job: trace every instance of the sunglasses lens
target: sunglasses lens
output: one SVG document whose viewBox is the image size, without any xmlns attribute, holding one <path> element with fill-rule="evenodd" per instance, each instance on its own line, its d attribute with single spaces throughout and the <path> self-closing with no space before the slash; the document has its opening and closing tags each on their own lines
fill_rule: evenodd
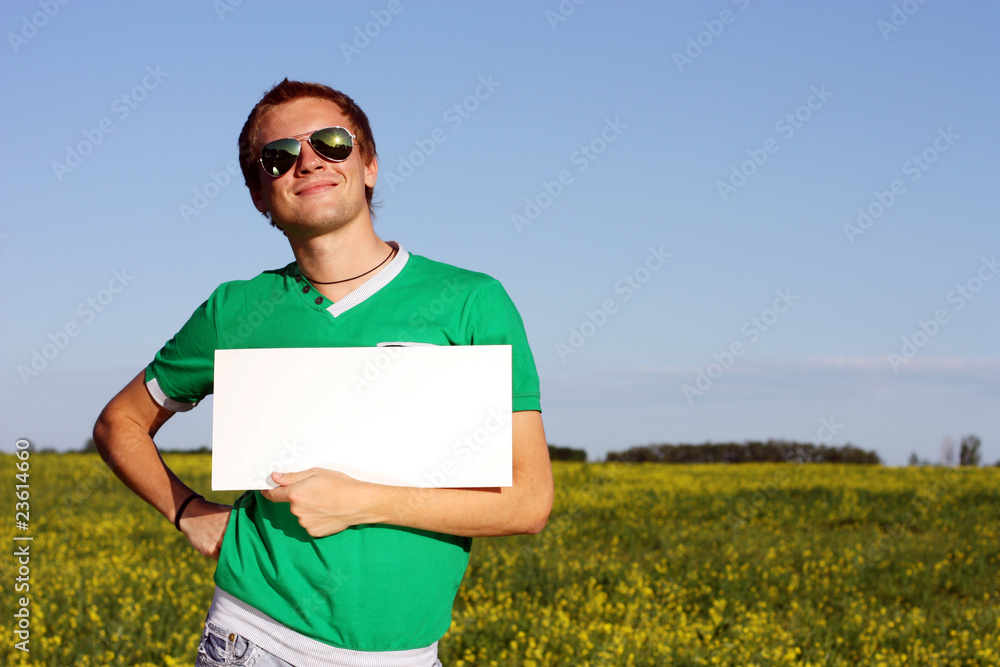
<svg viewBox="0 0 1000 667">
<path fill-rule="evenodd" d="M 265 171 L 270 175 L 276 177 L 285 173 L 293 167 L 300 152 L 300 143 L 294 139 L 280 139 L 267 144 L 262 148 L 260 161 Z"/>
<path fill-rule="evenodd" d="M 319 130 L 311 135 L 310 142 L 314 150 L 324 157 L 333 161 L 342 161 L 347 159 L 351 153 L 353 146 L 352 138 L 346 129 L 339 127 L 332 127 Z"/>
</svg>

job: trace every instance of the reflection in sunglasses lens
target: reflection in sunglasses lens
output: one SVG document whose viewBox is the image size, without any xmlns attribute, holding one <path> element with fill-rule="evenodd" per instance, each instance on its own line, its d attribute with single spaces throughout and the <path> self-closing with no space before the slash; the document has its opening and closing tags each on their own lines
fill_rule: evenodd
<svg viewBox="0 0 1000 667">
<path fill-rule="evenodd" d="M 300 150 L 300 143 L 293 139 L 283 139 L 271 142 L 264 146 L 261 153 L 261 164 L 268 173 L 273 176 L 279 176 L 291 169 L 298 157 Z"/>
<path fill-rule="evenodd" d="M 340 128 L 330 128 L 318 131 L 310 137 L 310 141 L 314 149 L 322 155 L 332 160 L 340 161 L 344 160 L 350 155 L 352 148 L 352 144 L 350 135 Z"/>
</svg>

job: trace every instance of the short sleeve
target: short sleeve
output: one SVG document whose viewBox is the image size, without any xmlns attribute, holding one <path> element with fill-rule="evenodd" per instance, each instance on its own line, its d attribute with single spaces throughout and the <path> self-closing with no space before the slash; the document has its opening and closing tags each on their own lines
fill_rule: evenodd
<svg viewBox="0 0 1000 667">
<path fill-rule="evenodd" d="M 190 410 L 202 399 L 213 392 L 214 376 L 214 357 L 218 339 L 214 303 L 216 295 L 212 295 L 206 302 L 199 306 L 176 335 L 165 344 L 146 368 L 145 377 L 146 386 L 154 400 L 163 407 L 176 412 Z"/>
<path fill-rule="evenodd" d="M 468 324 L 473 345 L 512 345 L 512 410 L 516 412 L 529 410 L 540 411 L 540 398 L 539 379 L 524 327 L 522 319 L 513 302 L 501 284 L 495 280 L 490 280 L 478 289 L 470 298 Z"/>
</svg>

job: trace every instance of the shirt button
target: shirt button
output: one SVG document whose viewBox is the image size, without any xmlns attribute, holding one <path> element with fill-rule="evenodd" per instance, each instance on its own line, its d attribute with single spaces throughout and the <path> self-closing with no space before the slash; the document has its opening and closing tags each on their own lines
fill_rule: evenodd
<svg viewBox="0 0 1000 667">
<path fill-rule="evenodd" d="M 301 276 L 297 276 L 296 275 L 295 280 L 297 283 L 301 282 Z"/>
<path fill-rule="evenodd" d="M 234 643 L 237 637 L 235 633 L 230 633 L 228 637 L 229 641 Z"/>
<path fill-rule="evenodd" d="M 302 291 L 303 293 L 307 293 L 310 291 L 311 287 L 309 285 L 302 287 Z"/>
<path fill-rule="evenodd" d="M 318 297 L 315 299 L 315 303 L 318 305 L 322 303 L 323 301 L 323 297 Z"/>
</svg>

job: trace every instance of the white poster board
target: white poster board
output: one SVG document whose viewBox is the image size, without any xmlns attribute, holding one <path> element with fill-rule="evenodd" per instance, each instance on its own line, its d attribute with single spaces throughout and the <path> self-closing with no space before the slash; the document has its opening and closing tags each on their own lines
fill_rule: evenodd
<svg viewBox="0 0 1000 667">
<path fill-rule="evenodd" d="M 366 482 L 417 487 L 500 487 L 512 485 L 511 354 L 510 345 L 340 348 L 301 348 L 218 350 L 215 357 L 212 469 L 212 490 L 239 490 L 273 488 L 270 472 L 295 472 L 314 467 L 334 469 Z"/>
</svg>

